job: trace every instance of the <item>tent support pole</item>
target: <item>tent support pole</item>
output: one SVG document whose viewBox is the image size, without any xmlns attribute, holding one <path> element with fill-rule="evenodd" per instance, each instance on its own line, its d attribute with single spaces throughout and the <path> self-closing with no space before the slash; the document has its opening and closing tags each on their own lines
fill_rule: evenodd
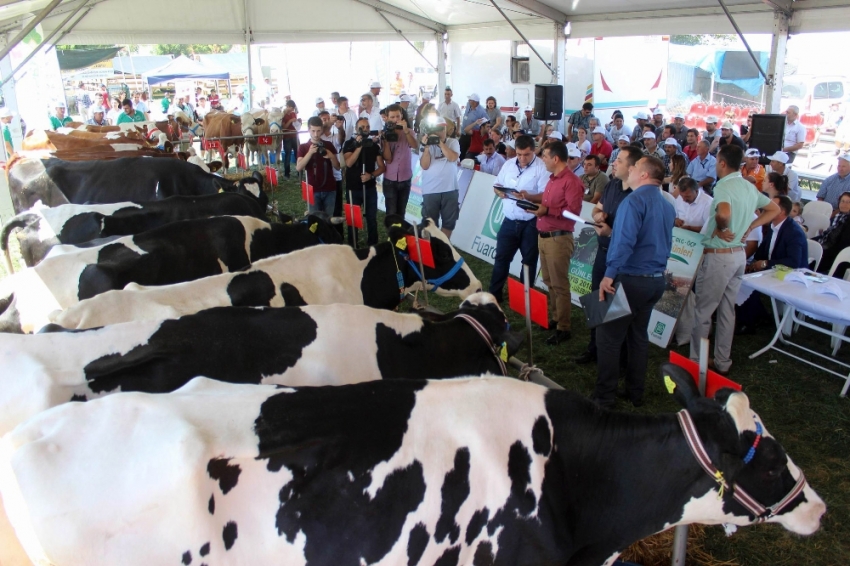
<svg viewBox="0 0 850 566">
<path fill-rule="evenodd" d="M 490 0 L 490 2 L 502 16 L 505 20 L 521 38 L 530 49 L 540 60 L 552 74 L 552 75 L 556 77 L 557 73 L 550 63 L 545 60 L 513 22 L 508 17 L 500 7 L 496 4 L 495 0 Z"/>
<path fill-rule="evenodd" d="M 774 14 L 774 26 L 771 45 L 771 52 L 768 64 L 767 77 L 764 93 L 764 105 L 766 113 L 780 113 L 780 102 L 783 83 L 786 52 L 789 29 L 790 18 L 784 11 L 776 10 Z"/>
<path fill-rule="evenodd" d="M 49 45 L 48 49 L 54 45 L 49 43 L 63 27 L 78 13 L 88 4 L 90 0 L 84 0 L 75 10 L 71 12 L 53 32 L 43 40 L 39 46 L 30 53 L 7 77 L 0 82 L 0 88 L 13 78 L 15 74 L 25 66 L 45 45 Z"/>
<path fill-rule="evenodd" d="M 446 87 L 446 43 L 445 34 L 439 33 L 435 34 L 437 45 L 438 69 L 438 81 L 437 92 L 432 94 L 437 101 L 442 94 L 443 94 Z"/>
<path fill-rule="evenodd" d="M 25 26 L 0 52 L 0 61 L 7 55 L 37 26 L 63 1 L 61 0 L 52 0 L 36 17 Z"/>
<path fill-rule="evenodd" d="M 247 97 L 249 110 L 253 108 L 252 75 L 251 43 L 251 36 L 252 34 L 249 22 L 249 13 L 247 0 L 243 0 L 245 24 L 245 41 L 248 58 L 248 90 Z"/>
</svg>

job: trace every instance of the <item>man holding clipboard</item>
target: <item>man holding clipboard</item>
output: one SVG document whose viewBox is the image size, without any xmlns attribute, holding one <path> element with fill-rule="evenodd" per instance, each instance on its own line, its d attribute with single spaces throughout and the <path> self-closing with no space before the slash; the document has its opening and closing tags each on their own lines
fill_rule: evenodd
<svg viewBox="0 0 850 566">
<path fill-rule="evenodd" d="M 500 171 L 493 190 L 502 200 L 504 219 L 497 235 L 496 252 L 489 290 L 499 302 L 503 302 L 503 290 L 509 274 L 510 265 L 517 251 L 521 253 L 523 265 L 529 266 L 530 283 L 533 287 L 537 271 L 538 251 L 538 232 L 536 226 L 536 217 L 531 211 L 518 207 L 517 200 L 521 199 L 520 191 L 536 194 L 542 193 L 549 179 L 549 175 L 541 159 L 534 155 L 535 143 L 531 136 L 521 135 L 515 141 L 516 157 L 505 162 Z"/>
<path fill-rule="evenodd" d="M 664 274 L 672 243 L 672 232 L 676 216 L 674 207 L 662 197 L 660 187 L 664 178 L 665 170 L 662 160 L 646 155 L 629 168 L 628 185 L 634 188 L 632 193 L 622 201 L 617 212 L 608 254 L 605 275 L 599 286 L 599 299 L 604 302 L 604 295 L 616 293 L 615 284 L 622 286 L 631 309 L 631 315 L 600 325 L 596 332 L 598 349 L 604 354 L 598 358 L 598 378 L 591 400 L 604 407 L 614 405 L 619 374 L 620 350 L 625 340 L 628 350 L 628 366 L 626 376 L 626 394 L 634 406 L 642 406 L 647 359 L 648 339 L 647 328 L 654 305 L 662 296 L 666 286 Z"/>
</svg>

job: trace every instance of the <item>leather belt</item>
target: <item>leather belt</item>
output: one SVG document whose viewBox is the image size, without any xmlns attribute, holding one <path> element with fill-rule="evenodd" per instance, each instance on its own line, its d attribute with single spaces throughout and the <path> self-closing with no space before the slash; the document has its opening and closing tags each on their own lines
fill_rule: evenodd
<svg viewBox="0 0 850 566">
<path fill-rule="evenodd" d="M 539 236 L 542 238 L 547 238 L 568 235 L 572 235 L 573 232 L 568 230 L 556 230 L 558 231 L 539 232 Z"/>
<path fill-rule="evenodd" d="M 710 254 L 729 254 L 734 253 L 740 251 L 744 251 L 744 246 L 735 246 L 737 247 L 725 248 L 704 248 L 703 252 Z"/>
<path fill-rule="evenodd" d="M 628 274 L 624 273 L 623 276 L 633 277 L 650 278 L 658 278 L 663 276 L 663 273 L 643 274 Z"/>
</svg>

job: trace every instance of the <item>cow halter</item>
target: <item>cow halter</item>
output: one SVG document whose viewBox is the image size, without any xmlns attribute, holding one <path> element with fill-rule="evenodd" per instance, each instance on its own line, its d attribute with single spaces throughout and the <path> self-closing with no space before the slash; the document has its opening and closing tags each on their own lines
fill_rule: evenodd
<svg viewBox="0 0 850 566">
<path fill-rule="evenodd" d="M 462 256 L 455 262 L 452 268 L 440 277 L 433 279 L 426 279 L 425 282 L 433 286 L 430 291 L 434 292 L 435 291 L 453 277 L 462 267 L 464 260 Z M 399 251 L 399 255 L 406 261 L 414 272 L 418 280 L 422 280 L 423 277 L 414 261 L 410 258 L 409 254 Z"/>
<path fill-rule="evenodd" d="M 479 322 L 469 315 L 464 314 L 460 314 L 455 317 L 463 320 L 469 324 L 482 338 L 492 352 L 498 363 L 502 375 L 506 377 L 507 373 L 505 363 L 507 356 L 507 351 L 506 344 L 501 344 L 501 350 L 494 343 L 489 333 Z"/>
<path fill-rule="evenodd" d="M 731 485 L 733 498 L 755 517 L 755 523 L 764 522 L 779 514 L 783 509 L 803 491 L 807 483 L 802 470 L 799 470 L 799 477 L 790 492 L 780 502 L 768 507 L 764 507 L 741 487 L 735 484 Z M 700 465 L 720 486 L 719 498 L 722 498 L 725 490 L 730 488 L 721 471 L 714 466 L 701 441 L 691 416 L 687 410 L 683 410 L 677 413 L 678 420 L 690 448 L 695 458 Z M 750 450 L 754 453 L 754 448 L 758 445 L 757 441 Z M 745 459 L 745 464 L 750 461 Z M 760 436 L 756 438 L 760 440 Z"/>
</svg>

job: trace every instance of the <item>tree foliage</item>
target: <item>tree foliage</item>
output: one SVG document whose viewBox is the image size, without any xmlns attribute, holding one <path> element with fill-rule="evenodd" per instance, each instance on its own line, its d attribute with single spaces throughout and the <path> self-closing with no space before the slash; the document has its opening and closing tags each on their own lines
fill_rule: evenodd
<svg viewBox="0 0 850 566">
<path fill-rule="evenodd" d="M 685 45 L 727 45 L 735 41 L 737 36 L 730 34 L 706 34 L 702 35 L 670 35 L 670 42 L 674 44 Z"/>
<path fill-rule="evenodd" d="M 56 48 L 58 50 L 85 50 L 106 49 L 116 47 L 116 44 L 102 44 L 80 45 L 73 45 L 67 44 L 65 45 L 57 45 Z"/>
<path fill-rule="evenodd" d="M 160 44 L 155 46 L 154 53 L 158 55 L 173 55 L 177 56 L 181 55 L 190 56 L 197 54 L 208 54 L 225 53 L 231 50 L 232 45 L 218 44 Z"/>
</svg>

